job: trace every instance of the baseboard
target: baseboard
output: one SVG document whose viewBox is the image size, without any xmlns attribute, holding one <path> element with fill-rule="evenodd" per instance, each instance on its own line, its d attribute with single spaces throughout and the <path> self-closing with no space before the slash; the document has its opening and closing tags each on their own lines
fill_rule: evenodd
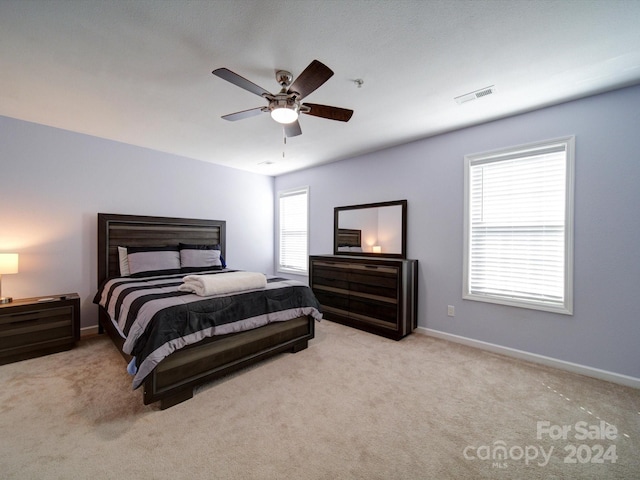
<svg viewBox="0 0 640 480">
<path fill-rule="evenodd" d="M 80 329 L 80 334 L 81 338 L 84 337 L 92 335 L 96 335 L 99 333 L 98 330 L 98 325 L 93 326 L 85 327 L 84 327 Z"/>
<path fill-rule="evenodd" d="M 553 367 L 563 370 L 635 388 L 640 389 L 640 378 L 628 376 L 565 361 L 533 353 L 489 343 L 469 338 L 443 332 L 423 327 L 418 327 L 415 333 L 418 333 L 438 338 L 503 355 Z"/>
</svg>

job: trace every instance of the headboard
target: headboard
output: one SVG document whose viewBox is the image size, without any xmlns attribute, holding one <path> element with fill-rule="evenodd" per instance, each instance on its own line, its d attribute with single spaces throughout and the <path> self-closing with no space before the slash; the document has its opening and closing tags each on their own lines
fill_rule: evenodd
<svg viewBox="0 0 640 480">
<path fill-rule="evenodd" d="M 361 247 L 361 229 L 346 229 L 342 228 L 338 230 L 338 246 Z"/>
<path fill-rule="evenodd" d="M 226 235 L 226 221 L 145 216 L 98 213 L 98 285 L 102 284 L 106 279 L 119 276 L 118 246 L 160 246 L 177 245 L 181 243 L 208 245 L 220 244 L 221 256 L 226 257 L 225 245 Z"/>
</svg>

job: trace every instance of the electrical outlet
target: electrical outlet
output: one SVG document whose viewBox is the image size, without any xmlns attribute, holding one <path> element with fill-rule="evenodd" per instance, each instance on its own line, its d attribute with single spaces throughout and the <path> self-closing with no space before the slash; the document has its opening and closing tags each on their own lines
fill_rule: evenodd
<svg viewBox="0 0 640 480">
<path fill-rule="evenodd" d="M 451 317 L 454 317 L 455 315 L 455 307 L 451 305 L 448 305 L 447 310 L 447 315 Z"/>
</svg>

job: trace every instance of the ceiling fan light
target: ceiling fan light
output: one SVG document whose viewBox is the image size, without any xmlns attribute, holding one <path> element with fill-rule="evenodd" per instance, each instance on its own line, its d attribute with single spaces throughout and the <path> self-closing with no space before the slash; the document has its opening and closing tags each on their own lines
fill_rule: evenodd
<svg viewBox="0 0 640 480">
<path fill-rule="evenodd" d="M 277 122 L 283 124 L 288 124 L 293 122 L 297 120 L 298 114 L 297 109 L 294 109 L 286 107 L 279 107 L 271 110 L 271 117 Z"/>
</svg>

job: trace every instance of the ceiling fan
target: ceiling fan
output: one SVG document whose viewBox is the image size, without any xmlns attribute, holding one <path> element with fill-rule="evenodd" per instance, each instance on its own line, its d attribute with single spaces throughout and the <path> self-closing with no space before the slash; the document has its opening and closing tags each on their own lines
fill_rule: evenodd
<svg viewBox="0 0 640 480">
<path fill-rule="evenodd" d="M 292 84 L 293 77 L 290 72 L 282 70 L 276 71 L 276 79 L 281 87 L 280 92 L 275 95 L 237 74 L 225 68 L 216 69 L 211 73 L 237 86 L 268 100 L 268 105 L 221 116 L 224 120 L 235 121 L 251 117 L 263 113 L 269 112 L 274 120 L 283 125 L 286 137 L 298 136 L 302 133 L 298 119 L 300 113 L 333 120 L 347 122 L 353 114 L 353 110 L 323 105 L 307 103 L 301 103 L 302 99 L 314 91 L 327 81 L 334 73 L 331 69 L 317 60 L 313 60 Z"/>
</svg>

